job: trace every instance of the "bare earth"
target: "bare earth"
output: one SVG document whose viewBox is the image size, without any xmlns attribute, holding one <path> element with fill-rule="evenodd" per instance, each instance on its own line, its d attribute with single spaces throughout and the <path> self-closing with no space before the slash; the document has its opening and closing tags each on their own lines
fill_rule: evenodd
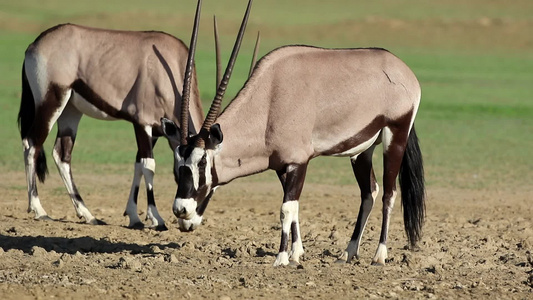
<svg viewBox="0 0 533 300">
<path fill-rule="evenodd" d="M 80 175 L 76 178 L 86 202 L 93 214 L 109 224 L 104 226 L 84 225 L 78 220 L 57 173 L 53 172 L 46 183 L 39 186 L 43 206 L 57 222 L 36 221 L 28 214 L 24 173 L 2 174 L 0 181 L 0 299 L 47 299 L 114 298 L 137 299 L 153 298 L 202 299 L 325 299 L 362 298 L 531 299 L 533 295 L 533 242 L 531 189 L 491 191 L 428 188 L 427 218 L 422 243 L 417 251 L 407 250 L 399 200 L 394 212 L 390 233 L 388 266 L 382 267 L 371 266 L 370 262 L 378 243 L 381 218 L 381 202 L 377 201 L 362 242 L 362 252 L 358 261 L 343 265 L 335 264 L 336 258 L 346 247 L 355 224 L 359 203 L 357 186 L 334 186 L 306 184 L 300 206 L 300 218 L 305 253 L 301 267 L 272 267 L 280 240 L 279 210 L 281 203 L 281 186 L 268 177 L 265 183 L 250 179 L 239 180 L 219 189 L 207 210 L 204 225 L 192 233 L 181 233 L 170 210 L 176 186 L 170 176 L 156 176 L 155 188 L 158 207 L 169 228 L 166 232 L 126 229 L 128 219 L 122 216 L 129 190 L 130 175 Z M 140 208 L 146 209 L 145 195 L 141 193 L 139 198 Z"/>
</svg>

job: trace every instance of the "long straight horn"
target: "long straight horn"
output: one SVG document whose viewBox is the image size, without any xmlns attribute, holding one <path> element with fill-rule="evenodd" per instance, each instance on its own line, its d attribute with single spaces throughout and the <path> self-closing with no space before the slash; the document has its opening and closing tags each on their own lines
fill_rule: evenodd
<svg viewBox="0 0 533 300">
<path fill-rule="evenodd" d="M 217 89 L 219 85 L 221 80 L 222 75 L 221 73 L 222 71 L 220 54 L 219 39 L 218 29 L 216 16 L 214 14 L 213 18 L 214 26 L 215 50 L 216 58 L 216 87 Z"/>
<path fill-rule="evenodd" d="M 187 145 L 189 119 L 189 113 L 190 91 L 192 74 L 194 63 L 194 58 L 198 33 L 202 0 L 198 0 L 193 28 L 189 50 L 187 63 L 184 78 L 183 90 L 182 95 L 181 118 L 181 145 Z"/>
<path fill-rule="evenodd" d="M 253 1 L 249 0 L 245 15 L 244 15 L 238 35 L 229 61 L 223 77 L 211 106 L 208 114 L 203 124 L 202 129 L 205 131 L 209 130 L 212 125 L 216 119 L 220 111 L 221 105 L 222 100 L 228 85 L 229 81 L 236 59 L 243 38 L 251 7 Z M 197 139 L 201 145 L 204 141 L 202 139 Z"/>
<path fill-rule="evenodd" d="M 260 31 L 258 31 L 257 37 L 253 53 L 250 69 L 249 73 L 249 77 L 250 77 L 255 67 L 256 63 L 258 50 L 260 42 Z"/>
</svg>

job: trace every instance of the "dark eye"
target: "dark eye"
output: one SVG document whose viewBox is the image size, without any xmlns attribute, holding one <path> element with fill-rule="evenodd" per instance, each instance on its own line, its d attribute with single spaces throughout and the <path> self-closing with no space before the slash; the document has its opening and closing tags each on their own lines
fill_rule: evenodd
<svg viewBox="0 0 533 300">
<path fill-rule="evenodd" d="M 199 167 L 205 167 L 207 163 L 206 156 L 206 154 L 204 154 L 198 164 Z"/>
</svg>

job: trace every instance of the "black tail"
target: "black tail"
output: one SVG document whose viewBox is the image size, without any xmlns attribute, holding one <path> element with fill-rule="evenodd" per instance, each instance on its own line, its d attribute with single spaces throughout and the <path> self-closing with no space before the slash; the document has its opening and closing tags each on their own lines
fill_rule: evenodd
<svg viewBox="0 0 533 300">
<path fill-rule="evenodd" d="M 33 95 L 26 74 L 25 67 L 23 63 L 22 74 L 22 90 L 20 107 L 18 115 L 18 125 L 21 136 L 21 139 L 27 138 L 31 129 L 33 122 L 35 118 L 35 104 Z M 45 153 L 41 146 L 36 149 L 37 152 L 36 171 L 38 177 L 41 182 L 44 182 L 48 171 Z"/>
<path fill-rule="evenodd" d="M 413 125 L 409 136 L 402 162 L 399 175 L 399 181 L 401 189 L 402 202 L 404 218 L 404 227 L 411 247 L 415 246 L 420 239 L 422 234 L 422 228 L 425 217 L 425 200 L 426 196 L 423 163 L 422 155 L 419 146 L 419 142 Z"/>
<path fill-rule="evenodd" d="M 22 71 L 22 90 L 20 107 L 18 115 L 18 125 L 22 139 L 26 138 L 33 124 L 33 121 L 35 117 L 35 104 L 32 92 L 26 75 L 25 68 L 25 64 L 23 64 Z"/>
</svg>

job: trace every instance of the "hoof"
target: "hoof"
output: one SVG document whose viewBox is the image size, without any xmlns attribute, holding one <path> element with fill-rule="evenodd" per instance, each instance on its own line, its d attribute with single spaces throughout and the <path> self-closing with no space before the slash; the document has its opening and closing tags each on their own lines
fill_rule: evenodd
<svg viewBox="0 0 533 300">
<path fill-rule="evenodd" d="M 45 221 L 55 221 L 55 220 L 51 218 L 47 215 L 42 215 L 44 216 L 37 217 L 35 218 L 36 220 Z"/>
<path fill-rule="evenodd" d="M 287 266 L 294 267 L 299 269 L 303 269 L 303 267 L 299 262 L 291 260 L 290 262 L 289 260 L 289 265 Z"/>
<path fill-rule="evenodd" d="M 374 262 L 374 260 L 371 264 L 372 266 L 383 267 L 385 266 L 385 263 L 378 262 Z"/>
<path fill-rule="evenodd" d="M 107 223 L 101 220 L 95 218 L 90 221 L 86 223 L 88 224 L 93 225 L 107 225 Z"/>
<path fill-rule="evenodd" d="M 340 258 L 336 260 L 335 263 L 336 264 L 345 264 L 348 262 L 345 260 Z"/>
<path fill-rule="evenodd" d="M 129 229 L 141 230 L 144 229 L 145 226 L 144 225 L 142 222 L 138 222 L 128 226 Z"/>
<path fill-rule="evenodd" d="M 158 225 L 154 227 L 153 228 L 157 231 L 168 231 L 168 229 L 166 225 L 164 224 L 160 225 Z"/>
</svg>

